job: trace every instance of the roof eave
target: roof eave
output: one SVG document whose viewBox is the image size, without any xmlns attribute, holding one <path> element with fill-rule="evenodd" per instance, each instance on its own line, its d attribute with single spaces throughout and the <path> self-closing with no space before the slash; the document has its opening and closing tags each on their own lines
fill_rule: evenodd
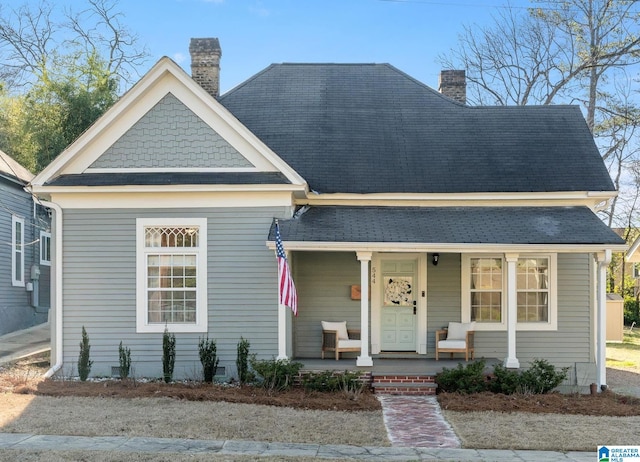
<svg viewBox="0 0 640 462">
<path fill-rule="evenodd" d="M 514 244 L 492 243 L 419 243 L 363 242 L 326 242 L 284 241 L 286 249 L 290 251 L 360 251 L 383 252 L 431 252 L 454 253 L 540 253 L 544 252 L 563 253 L 591 253 L 609 250 L 616 252 L 625 251 L 629 247 L 625 244 L 592 243 L 584 244 Z M 270 249 L 275 249 L 275 241 L 266 241 L 266 246 Z"/>
</svg>

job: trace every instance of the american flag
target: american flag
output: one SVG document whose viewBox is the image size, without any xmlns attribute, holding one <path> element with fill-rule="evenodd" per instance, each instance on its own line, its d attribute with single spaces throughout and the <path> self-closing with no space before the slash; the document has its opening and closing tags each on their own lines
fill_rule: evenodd
<svg viewBox="0 0 640 462">
<path fill-rule="evenodd" d="M 279 303 L 286 306 L 290 307 L 293 313 L 297 316 L 297 294 L 284 249 L 279 229 L 278 223 L 276 221 L 275 232 L 275 240 L 278 264 L 279 296 Z"/>
</svg>

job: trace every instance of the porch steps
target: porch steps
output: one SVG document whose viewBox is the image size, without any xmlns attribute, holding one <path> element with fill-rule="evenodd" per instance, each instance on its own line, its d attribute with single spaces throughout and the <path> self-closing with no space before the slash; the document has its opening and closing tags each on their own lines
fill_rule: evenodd
<svg viewBox="0 0 640 462">
<path fill-rule="evenodd" d="M 379 394 L 406 395 L 436 395 L 437 384 L 435 382 L 435 376 L 431 375 L 399 374 L 390 374 L 388 373 L 376 374 L 375 371 L 372 375 L 372 381 L 371 385 L 374 393 Z"/>
</svg>

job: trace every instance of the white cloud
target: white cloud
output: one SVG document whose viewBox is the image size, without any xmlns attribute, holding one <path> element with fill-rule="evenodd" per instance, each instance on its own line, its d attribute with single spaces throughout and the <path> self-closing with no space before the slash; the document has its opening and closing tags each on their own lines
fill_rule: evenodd
<svg viewBox="0 0 640 462">
<path fill-rule="evenodd" d="M 186 56 L 183 54 L 178 52 L 173 55 L 173 59 L 176 63 L 180 64 L 186 60 Z"/>
</svg>

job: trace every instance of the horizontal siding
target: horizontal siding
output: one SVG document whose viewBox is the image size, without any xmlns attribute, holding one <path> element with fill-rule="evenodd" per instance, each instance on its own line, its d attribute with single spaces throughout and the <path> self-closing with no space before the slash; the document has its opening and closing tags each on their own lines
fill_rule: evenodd
<svg viewBox="0 0 640 462">
<path fill-rule="evenodd" d="M 301 358 L 319 358 L 321 350 L 321 321 L 347 321 L 348 329 L 360 329 L 360 301 L 351 299 L 350 285 L 360 285 L 360 263 L 357 259 L 355 252 L 295 252 L 293 263 L 295 270 L 295 281 L 299 297 L 299 309 L 298 316 L 294 318 L 293 332 L 294 344 L 294 357 Z"/>
<path fill-rule="evenodd" d="M 427 352 L 431 357 L 435 357 L 435 331 L 448 325 L 449 320 L 459 322 L 461 318 L 461 284 L 460 280 L 461 262 L 460 254 L 440 254 L 437 267 L 431 264 L 431 254 L 427 260 Z"/>
<path fill-rule="evenodd" d="M 34 219 L 33 212 L 33 201 L 30 195 L 23 191 L 21 187 L 4 179 L 0 179 L 0 195 L 1 199 L 0 216 L 0 240 L 3 250 L 0 254 L 0 335 L 17 330 L 32 326 L 37 323 L 46 320 L 46 313 L 40 315 L 32 306 L 31 292 L 27 292 L 25 287 L 13 287 L 12 282 L 11 248 L 12 240 L 12 214 L 24 219 L 24 277 L 25 283 L 30 282 L 30 269 L 32 265 L 39 265 L 39 247 L 38 242 L 40 229 Z M 41 278 L 46 288 L 48 288 L 48 271 L 43 271 Z M 48 305 L 48 295 L 44 301 Z"/>
<path fill-rule="evenodd" d="M 234 373 L 237 343 L 242 336 L 250 341 L 252 352 L 265 359 L 277 353 L 277 267 L 274 253 L 265 244 L 272 219 L 285 213 L 282 208 L 250 208 L 244 209 L 188 209 L 183 213 L 172 210 L 67 210 L 64 216 L 64 359 L 66 367 L 76 368 L 82 325 L 86 328 L 91 341 L 92 375 L 110 375 L 111 366 L 118 366 L 118 345 L 121 339 L 131 350 L 135 374 L 143 376 L 161 376 L 162 333 L 136 333 L 136 280 L 135 229 L 136 218 L 169 217 L 206 217 L 208 221 L 208 335 L 217 341 L 220 364 Z M 176 333 L 176 377 L 192 377 L 200 368 L 197 346 L 200 334 Z"/>
<path fill-rule="evenodd" d="M 523 366 L 538 358 L 545 358 L 558 367 L 570 367 L 570 380 L 584 386 L 594 380 L 595 369 L 593 347 L 591 340 L 593 330 L 591 310 L 592 284 L 590 270 L 590 254 L 558 254 L 557 282 L 558 288 L 558 331 L 517 331 L 516 348 L 517 356 Z M 428 265 L 427 285 L 428 309 L 428 355 L 433 356 L 435 345 L 434 331 L 443 327 L 450 321 L 461 321 L 461 280 L 460 255 L 452 254 L 441 254 L 438 266 Z M 505 331 L 496 332 L 478 331 L 475 337 L 476 357 L 504 358 L 507 354 L 507 335 Z"/>
</svg>

